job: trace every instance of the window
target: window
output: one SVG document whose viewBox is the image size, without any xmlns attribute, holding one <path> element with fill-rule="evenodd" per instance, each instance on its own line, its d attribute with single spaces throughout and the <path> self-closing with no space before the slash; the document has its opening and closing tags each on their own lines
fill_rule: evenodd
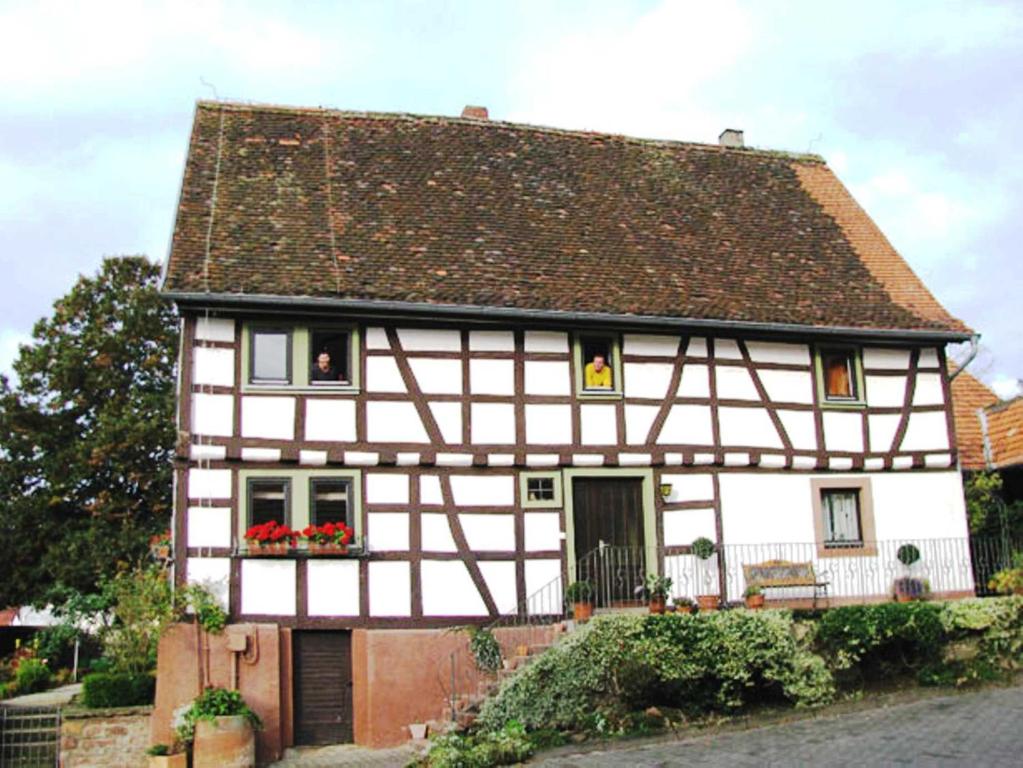
<svg viewBox="0 0 1023 768">
<path fill-rule="evenodd" d="M 290 524 L 290 480 L 280 478 L 250 478 L 248 482 L 248 500 L 249 526 L 260 525 L 273 521 L 282 524 Z"/>
<path fill-rule="evenodd" d="M 562 504 L 562 498 L 561 475 L 556 472 L 525 472 L 520 474 L 520 486 L 521 506 L 525 508 L 560 508 Z"/>
<path fill-rule="evenodd" d="M 352 524 L 349 515 L 351 488 L 351 481 L 344 479 L 322 478 L 311 478 L 310 483 L 310 524 L 319 526 L 330 522 L 334 523 L 341 522 Z"/>
<path fill-rule="evenodd" d="M 261 383 L 289 384 L 291 380 L 291 335 L 288 330 L 276 329 L 252 329 L 250 337 L 250 383 Z"/>
<path fill-rule="evenodd" d="M 859 352 L 856 348 L 838 347 L 825 347 L 819 349 L 817 355 L 817 380 L 821 403 L 828 405 L 859 405 L 863 404 L 862 389 L 862 373 Z"/>
<path fill-rule="evenodd" d="M 315 330 L 311 331 L 309 384 L 313 386 L 344 386 L 350 383 L 349 332 L 340 330 Z"/>
<path fill-rule="evenodd" d="M 575 341 L 576 391 L 582 396 L 598 397 L 605 396 L 619 396 L 621 392 L 621 376 L 622 368 L 619 356 L 619 345 L 616 337 L 612 335 L 585 334 L 577 337 Z"/>
<path fill-rule="evenodd" d="M 837 557 L 849 555 L 876 555 L 876 546 L 871 487 L 869 478 L 855 477 L 811 479 L 811 486 L 815 533 L 818 557 Z"/>
</svg>

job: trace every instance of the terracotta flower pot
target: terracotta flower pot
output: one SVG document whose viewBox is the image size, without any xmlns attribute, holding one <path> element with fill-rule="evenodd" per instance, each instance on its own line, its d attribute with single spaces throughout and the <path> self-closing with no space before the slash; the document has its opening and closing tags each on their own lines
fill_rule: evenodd
<svg viewBox="0 0 1023 768">
<path fill-rule="evenodd" d="M 679 613 L 686 614 L 691 614 L 693 610 L 693 606 L 686 604 L 675 604 L 675 611 Z"/>
<path fill-rule="evenodd" d="M 713 611 L 717 609 L 718 605 L 718 597 L 715 595 L 698 595 L 696 599 L 701 611 Z"/>
<path fill-rule="evenodd" d="M 262 543 L 254 542 L 250 542 L 249 551 L 249 555 L 266 556 L 280 556 L 288 553 L 291 549 L 290 542 L 284 541 L 266 542 Z"/>
<path fill-rule="evenodd" d="M 745 603 L 747 608 L 752 609 L 762 609 L 765 604 L 765 596 L 762 594 L 749 595 L 745 597 Z"/>
<path fill-rule="evenodd" d="M 652 597 L 649 601 L 649 612 L 652 614 L 664 614 L 666 609 L 666 598 L 662 597 Z"/>
<path fill-rule="evenodd" d="M 335 542 L 319 543 L 321 542 L 310 541 L 308 545 L 308 551 L 312 554 L 335 555 L 340 555 L 347 554 L 348 550 L 347 545 L 342 545 Z"/>
<path fill-rule="evenodd" d="M 193 768 L 249 768 L 255 765 L 255 737 L 252 727 L 244 716 L 231 716 L 229 717 L 217 717 L 212 720 L 200 720 L 196 722 L 192 764 Z"/>
<path fill-rule="evenodd" d="M 593 604 L 586 602 L 575 602 L 573 605 L 573 616 L 576 621 L 580 623 L 585 623 L 592 617 L 593 611 Z"/>
<path fill-rule="evenodd" d="M 148 756 L 148 768 L 187 768 L 188 762 L 187 755 L 184 751 L 179 753 L 159 756 Z"/>
</svg>

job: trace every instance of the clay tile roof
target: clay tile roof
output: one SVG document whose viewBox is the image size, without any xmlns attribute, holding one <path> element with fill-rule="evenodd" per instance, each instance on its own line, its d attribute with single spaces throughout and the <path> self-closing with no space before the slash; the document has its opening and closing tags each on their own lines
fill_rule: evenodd
<svg viewBox="0 0 1023 768">
<path fill-rule="evenodd" d="M 991 449 L 992 463 L 995 469 L 1023 464 L 1023 396 L 987 408 L 988 432 Z"/>
<path fill-rule="evenodd" d="M 978 379 L 964 369 L 952 382 L 951 388 L 955 423 L 956 441 L 962 470 L 980 470 L 985 468 L 984 442 L 982 426 L 978 411 L 999 402 L 998 396 Z"/>
<path fill-rule="evenodd" d="M 18 608 L 8 608 L 0 610 L 0 627 L 6 627 L 13 626 L 14 622 L 18 615 Z"/>
<path fill-rule="evenodd" d="M 203 102 L 197 106 L 164 288 L 174 296 L 202 293 L 327 298 L 540 310 L 963 335 L 970 330 L 942 308 L 819 157 L 533 127 L 489 120 L 364 113 Z"/>
</svg>

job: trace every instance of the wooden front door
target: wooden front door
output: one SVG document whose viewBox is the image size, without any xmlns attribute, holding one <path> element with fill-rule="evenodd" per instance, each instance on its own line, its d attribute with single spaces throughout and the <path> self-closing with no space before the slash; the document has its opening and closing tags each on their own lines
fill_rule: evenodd
<svg viewBox="0 0 1023 768">
<path fill-rule="evenodd" d="M 294 736 L 296 745 L 313 745 L 351 742 L 353 738 L 352 721 L 352 688 L 351 633 L 346 631 L 294 631 L 293 636 L 293 656 Z"/>
<path fill-rule="evenodd" d="M 645 560 L 641 478 L 574 478 L 572 489 L 576 579 L 590 581 L 595 590 L 595 604 L 599 607 L 640 603 L 635 591 L 645 578 Z"/>
</svg>

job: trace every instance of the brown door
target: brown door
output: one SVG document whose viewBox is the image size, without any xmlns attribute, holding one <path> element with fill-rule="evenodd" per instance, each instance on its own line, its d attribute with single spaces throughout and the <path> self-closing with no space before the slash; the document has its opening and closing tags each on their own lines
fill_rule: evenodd
<svg viewBox="0 0 1023 768">
<path fill-rule="evenodd" d="M 642 506 L 642 480 L 638 478 L 574 478 L 573 483 L 573 516 L 577 579 L 590 581 L 595 590 L 595 604 L 601 607 L 638 603 L 636 588 L 642 584 L 645 572 L 644 536 Z"/>
<path fill-rule="evenodd" d="M 352 688 L 351 633 L 346 631 L 294 631 L 293 635 L 294 681 L 294 736 L 297 745 L 313 745 L 351 742 L 353 738 L 352 723 Z"/>
</svg>

